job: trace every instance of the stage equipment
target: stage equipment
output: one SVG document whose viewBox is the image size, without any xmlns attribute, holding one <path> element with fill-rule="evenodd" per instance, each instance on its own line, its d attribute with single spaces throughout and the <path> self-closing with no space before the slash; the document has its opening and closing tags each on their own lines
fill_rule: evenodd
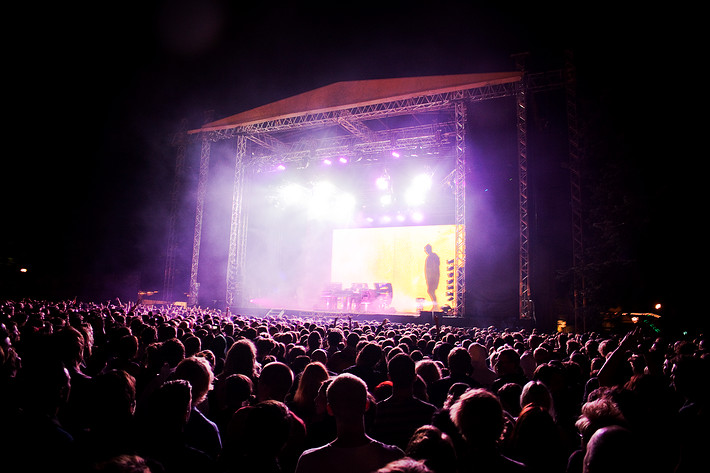
<svg viewBox="0 0 710 473">
<path fill-rule="evenodd" d="M 392 287 L 391 283 L 374 283 L 375 289 L 370 289 L 367 283 L 353 283 L 350 288 L 346 289 L 342 287 L 342 283 L 329 283 L 323 289 L 320 294 L 321 310 L 349 312 L 370 312 L 372 307 L 376 311 L 383 312 L 389 310 L 392 300 Z"/>
</svg>

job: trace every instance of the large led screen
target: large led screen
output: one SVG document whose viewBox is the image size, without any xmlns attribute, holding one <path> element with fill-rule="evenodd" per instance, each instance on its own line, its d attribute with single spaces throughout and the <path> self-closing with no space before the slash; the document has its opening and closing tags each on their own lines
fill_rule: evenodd
<svg viewBox="0 0 710 473">
<path fill-rule="evenodd" d="M 425 275 L 426 245 L 430 245 L 432 250 L 439 257 L 439 283 L 434 293 L 440 307 L 446 305 L 455 307 L 456 300 L 450 301 L 447 292 L 453 292 L 455 298 L 455 291 L 447 291 L 447 261 L 453 261 L 455 254 L 455 225 L 437 225 L 435 226 L 415 226 L 347 229 L 337 229 L 333 231 L 332 245 L 331 282 L 346 288 L 359 284 L 367 284 L 369 289 L 374 289 L 375 283 L 392 283 L 392 296 L 391 309 L 396 312 L 415 313 L 419 310 L 429 310 L 433 308 L 431 300 L 427 293 L 427 281 Z"/>
</svg>

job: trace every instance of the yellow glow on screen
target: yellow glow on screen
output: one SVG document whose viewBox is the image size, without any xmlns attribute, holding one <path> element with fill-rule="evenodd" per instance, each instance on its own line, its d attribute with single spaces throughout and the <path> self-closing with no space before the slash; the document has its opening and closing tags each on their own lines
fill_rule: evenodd
<svg viewBox="0 0 710 473">
<path fill-rule="evenodd" d="M 456 300 L 449 301 L 446 295 L 447 277 L 447 260 L 453 260 L 455 255 L 455 225 L 438 225 L 434 226 L 420 226 L 344 229 L 333 230 L 331 282 L 341 283 L 343 288 L 348 288 L 354 283 L 366 283 L 370 289 L 374 289 L 374 283 L 392 283 L 393 291 L 392 307 L 398 312 L 417 312 L 417 298 L 425 299 L 424 310 L 431 310 L 431 302 L 427 295 L 424 268 L 426 254 L 423 247 L 429 243 L 440 259 L 440 280 L 436 293 L 439 306 L 446 305 L 455 306 Z"/>
</svg>

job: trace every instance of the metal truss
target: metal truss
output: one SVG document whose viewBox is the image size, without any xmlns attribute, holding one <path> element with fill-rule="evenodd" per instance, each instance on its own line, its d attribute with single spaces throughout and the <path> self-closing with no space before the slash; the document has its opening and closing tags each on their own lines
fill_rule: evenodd
<svg viewBox="0 0 710 473">
<path fill-rule="evenodd" d="M 173 136 L 173 144 L 176 146 L 177 152 L 174 181 L 171 196 L 171 204 L 168 223 L 167 251 L 164 272 L 163 296 L 164 300 L 170 301 L 174 299 L 175 260 L 178 247 L 176 232 L 178 205 L 179 196 L 182 189 L 182 185 L 184 174 L 184 166 L 187 143 L 185 139 L 187 128 L 187 121 L 182 119 L 180 131 Z"/>
<path fill-rule="evenodd" d="M 440 123 L 373 132 L 368 132 L 368 141 L 364 142 L 359 140 L 359 135 L 347 135 L 317 139 L 311 138 L 303 138 L 287 146 L 283 146 L 278 150 L 264 149 L 260 150 L 263 154 L 252 154 L 254 168 L 256 172 L 267 170 L 276 163 L 283 163 L 308 159 L 319 160 L 341 156 L 362 158 L 369 162 L 377 161 L 383 152 L 394 150 L 409 150 L 413 149 L 434 150 L 439 154 L 446 151 L 454 149 L 456 128 L 454 122 L 448 121 Z M 247 136 L 256 144 L 260 143 Z"/>
<path fill-rule="evenodd" d="M 456 145 L 454 179 L 455 205 L 455 250 L 454 267 L 456 302 L 454 309 L 455 316 L 465 316 L 465 271 L 466 249 L 465 202 L 465 183 L 466 179 L 465 162 L 465 145 L 466 103 L 462 101 L 455 104 L 456 128 Z"/>
<path fill-rule="evenodd" d="M 582 151 L 581 140 L 577 122 L 576 77 L 576 72 L 571 52 L 567 51 L 565 66 L 565 83 L 567 122 L 568 126 L 569 158 L 572 222 L 572 250 L 574 279 L 573 284 L 574 324 L 576 332 L 586 332 L 586 317 L 584 311 L 586 305 L 584 293 L 586 288 L 582 270 L 584 261 L 581 171 Z"/>
<path fill-rule="evenodd" d="M 349 124 L 402 115 L 414 115 L 424 112 L 451 109 L 456 101 L 474 102 L 514 95 L 516 88 L 514 83 L 488 85 L 473 89 L 462 91 L 433 94 L 387 102 L 355 107 L 348 109 L 307 113 L 224 129 L 201 131 L 198 138 L 202 140 L 218 141 L 234 137 L 241 134 L 247 135 L 250 139 L 257 138 L 263 138 L 265 133 L 272 133 L 293 130 L 305 131 L 309 129 L 341 124 L 346 116 Z M 361 134 L 363 125 L 358 125 Z M 271 148 L 277 148 L 276 144 Z"/>
<path fill-rule="evenodd" d="M 237 149 L 235 159 L 235 170 L 232 197 L 232 216 L 230 228 L 228 262 L 226 288 L 226 303 L 229 308 L 236 302 L 241 300 L 243 278 L 243 270 L 245 262 L 247 219 L 247 212 L 243 212 L 243 202 L 245 179 L 246 138 L 240 135 L 237 139 Z"/>
<path fill-rule="evenodd" d="M 530 282 L 529 224 L 528 193 L 528 163 L 527 140 L 527 92 L 523 83 L 516 96 L 516 111 L 518 143 L 518 172 L 519 194 L 519 228 L 520 232 L 519 275 L 519 315 L 521 319 L 532 319 L 534 315 L 531 293 Z"/>
<path fill-rule="evenodd" d="M 191 264 L 188 304 L 191 306 L 197 304 L 199 291 L 198 272 L 203 219 L 204 205 L 207 187 L 211 146 L 211 142 L 207 140 L 203 140 L 201 144 L 200 161 L 196 205 L 193 245 Z M 205 121 L 209 120 L 209 113 Z"/>
</svg>

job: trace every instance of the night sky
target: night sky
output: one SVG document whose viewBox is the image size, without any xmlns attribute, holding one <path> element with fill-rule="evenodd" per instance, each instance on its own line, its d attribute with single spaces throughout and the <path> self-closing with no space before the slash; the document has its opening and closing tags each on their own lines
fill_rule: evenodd
<svg viewBox="0 0 710 473">
<path fill-rule="evenodd" d="M 256 2 L 252 5 L 218 0 L 179 0 L 158 2 L 85 3 L 80 5 L 14 6 L 6 18 L 16 20 L 20 30 L 6 44 L 6 95 L 7 150 L 2 160 L 3 220 L 0 255 L 4 261 L 32 268 L 31 284 L 56 297 L 123 295 L 126 288 L 161 280 L 165 247 L 165 225 L 176 155 L 169 140 L 184 118 L 196 129 L 207 110 L 217 119 L 338 81 L 412 76 L 511 71 L 516 67 L 511 55 L 529 51 L 529 67 L 541 71 L 560 67 L 565 48 L 574 49 L 586 120 L 604 124 L 594 135 L 594 149 L 609 149 L 626 171 L 628 189 L 642 211 L 632 238 L 640 262 L 639 287 L 661 291 L 684 315 L 703 306 L 691 266 L 702 262 L 701 225 L 694 224 L 697 189 L 690 164 L 701 159 L 681 131 L 685 110 L 675 99 L 684 81 L 676 76 L 692 58 L 692 28 L 670 32 L 678 13 L 658 10 L 623 11 L 598 3 L 584 7 L 478 6 L 473 2 L 358 2 L 354 4 Z M 504 166 L 480 174 L 491 181 L 475 183 L 493 188 L 516 171 Z M 558 163 L 549 169 L 538 169 L 539 175 L 560 173 Z M 559 206 L 561 201 L 548 196 L 549 202 Z"/>
</svg>

